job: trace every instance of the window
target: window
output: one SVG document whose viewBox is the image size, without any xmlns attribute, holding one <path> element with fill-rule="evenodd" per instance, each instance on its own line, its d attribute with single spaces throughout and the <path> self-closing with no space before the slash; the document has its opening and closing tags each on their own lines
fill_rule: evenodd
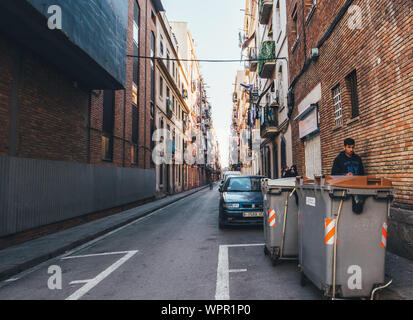
<svg viewBox="0 0 413 320">
<path fill-rule="evenodd" d="M 167 51 L 167 67 L 168 73 L 170 70 L 170 54 L 168 50 Z"/>
<path fill-rule="evenodd" d="M 159 78 L 159 96 L 162 97 L 163 97 L 163 79 L 161 75 Z"/>
<path fill-rule="evenodd" d="M 281 142 L 280 146 L 281 152 L 281 168 L 283 168 L 287 167 L 286 152 L 286 141 L 284 137 L 281 137 Z"/>
<path fill-rule="evenodd" d="M 134 12 L 133 31 L 133 39 L 136 45 L 139 46 L 139 31 L 140 13 L 140 9 L 138 4 L 135 0 L 134 8 Z"/>
<path fill-rule="evenodd" d="M 332 89 L 333 100 L 334 104 L 334 112 L 335 126 L 338 127 L 342 125 L 343 123 L 342 109 L 341 94 L 341 90 L 340 85 L 337 85 L 336 87 Z"/>
<path fill-rule="evenodd" d="M 154 12 L 152 10 L 151 13 L 151 18 L 154 24 L 156 24 L 156 17 Z"/>
<path fill-rule="evenodd" d="M 297 5 L 295 5 L 292 15 L 292 29 L 291 33 L 292 35 L 292 39 L 296 39 L 298 38 L 297 25 Z"/>
<path fill-rule="evenodd" d="M 164 54 L 164 51 L 163 38 L 161 34 L 160 36 L 161 40 L 160 41 L 160 54 L 162 58 Z"/>
<path fill-rule="evenodd" d="M 355 117 L 359 116 L 358 94 L 357 87 L 357 78 L 356 69 L 349 74 L 346 78 L 347 89 L 350 94 L 351 104 L 351 118 L 355 118 Z"/>
<path fill-rule="evenodd" d="M 159 184 L 162 185 L 163 185 L 163 164 L 160 164 L 159 169 Z"/>
<path fill-rule="evenodd" d="M 113 90 L 105 90 L 103 100 L 103 110 L 102 133 L 102 155 L 103 159 L 108 161 L 112 161 L 113 157 L 113 141 L 114 119 L 114 104 L 115 94 Z"/>
<path fill-rule="evenodd" d="M 276 40 L 277 38 L 277 44 L 279 40 L 279 36 L 281 31 L 281 19 L 280 8 L 279 1 L 277 1 L 277 3 L 275 11 L 275 31 L 274 29 L 275 34 L 274 35 Z"/>
</svg>

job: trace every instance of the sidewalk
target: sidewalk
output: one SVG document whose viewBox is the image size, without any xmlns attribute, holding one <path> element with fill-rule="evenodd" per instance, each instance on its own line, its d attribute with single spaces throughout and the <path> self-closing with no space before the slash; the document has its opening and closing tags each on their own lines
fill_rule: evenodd
<svg viewBox="0 0 413 320">
<path fill-rule="evenodd" d="M 23 271 L 54 257 L 58 256 L 74 248 L 90 241 L 111 231 L 127 224 L 137 219 L 197 192 L 209 186 L 204 186 L 170 196 L 124 211 L 120 213 L 87 223 L 42 237 L 0 250 L 0 281 L 5 280 Z"/>
<path fill-rule="evenodd" d="M 389 287 L 385 288 L 378 295 L 379 300 L 413 300 L 413 261 L 396 255 L 388 252 L 386 254 L 386 275 L 393 279 L 393 280 Z"/>
</svg>

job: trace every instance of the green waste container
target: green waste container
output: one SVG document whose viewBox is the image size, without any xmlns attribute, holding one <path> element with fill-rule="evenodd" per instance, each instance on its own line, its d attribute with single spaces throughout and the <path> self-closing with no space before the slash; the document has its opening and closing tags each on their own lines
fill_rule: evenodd
<svg viewBox="0 0 413 320">
<path fill-rule="evenodd" d="M 317 176 L 315 180 L 297 177 L 296 185 L 299 201 L 298 227 L 299 231 L 299 266 L 302 278 L 302 285 L 309 278 L 323 293 L 325 297 L 336 298 L 367 297 L 373 297 L 375 291 L 385 285 L 385 256 L 387 237 L 387 221 L 394 190 L 390 180 L 373 176 Z"/>
<path fill-rule="evenodd" d="M 264 251 L 271 259 L 274 265 L 280 260 L 294 259 L 298 259 L 298 234 L 297 227 L 298 201 L 295 189 L 296 178 L 270 179 L 265 178 L 261 180 L 262 191 L 263 195 L 264 219 L 264 238 L 265 242 Z"/>
</svg>

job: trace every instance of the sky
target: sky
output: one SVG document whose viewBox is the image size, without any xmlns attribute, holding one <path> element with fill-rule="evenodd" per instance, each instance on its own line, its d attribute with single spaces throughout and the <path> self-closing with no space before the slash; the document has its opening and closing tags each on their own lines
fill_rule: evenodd
<svg viewBox="0 0 413 320">
<path fill-rule="evenodd" d="M 169 21 L 188 21 L 190 31 L 195 41 L 196 54 L 198 59 L 241 59 L 241 51 L 238 34 L 243 27 L 244 12 L 239 9 L 245 9 L 245 0 L 161 0 L 166 11 L 166 15 Z M 201 73 L 206 83 L 208 100 L 212 107 L 212 118 L 219 145 L 223 169 L 228 165 L 229 138 L 232 110 L 232 96 L 237 71 L 244 68 L 239 62 L 223 63 L 214 63 L 200 62 Z"/>
</svg>

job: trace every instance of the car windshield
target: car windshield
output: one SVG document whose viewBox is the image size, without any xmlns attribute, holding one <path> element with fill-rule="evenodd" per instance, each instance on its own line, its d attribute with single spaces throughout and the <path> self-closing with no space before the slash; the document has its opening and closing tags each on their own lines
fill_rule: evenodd
<svg viewBox="0 0 413 320">
<path fill-rule="evenodd" d="M 230 192 L 260 192 L 261 190 L 261 178 L 257 177 L 231 177 L 227 182 L 226 186 L 225 191 Z"/>
</svg>

